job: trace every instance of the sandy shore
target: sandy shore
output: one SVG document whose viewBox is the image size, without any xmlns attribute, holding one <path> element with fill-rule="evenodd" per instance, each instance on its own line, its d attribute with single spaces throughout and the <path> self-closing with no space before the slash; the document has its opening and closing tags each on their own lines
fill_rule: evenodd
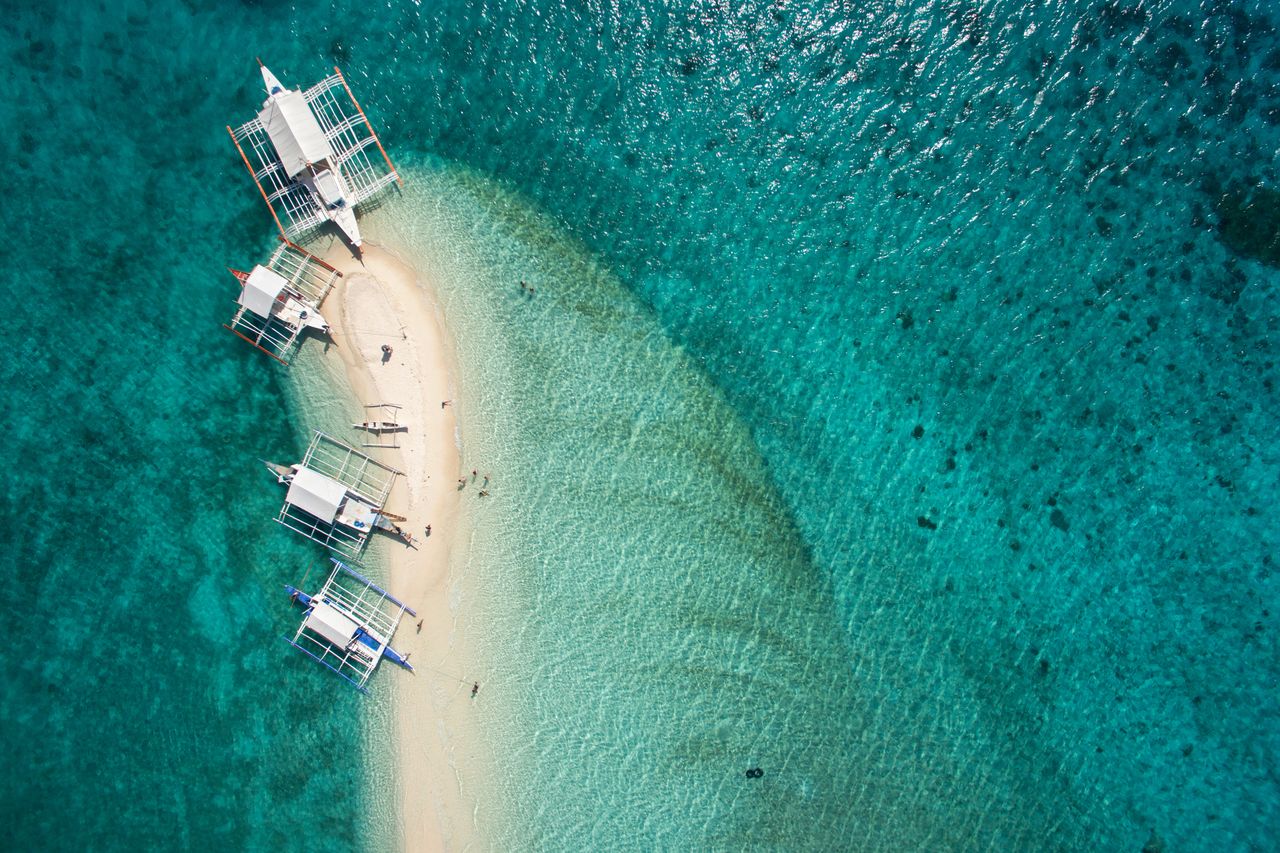
<svg viewBox="0 0 1280 853">
<path fill-rule="evenodd" d="M 363 399 L 352 404 L 355 412 L 365 402 L 392 402 L 401 406 L 399 421 L 410 428 L 399 436 L 400 450 L 384 451 L 384 460 L 405 472 L 388 502 L 388 510 L 407 517 L 406 527 L 416 538 L 412 549 L 386 539 L 391 591 L 419 612 L 421 631 L 407 617 L 396 636 L 396 648 L 410 652 L 415 674 L 395 673 L 395 685 L 384 684 L 396 696 L 396 749 L 401 788 L 399 817 L 404 848 L 410 852 L 485 848 L 476 824 L 477 802 L 485 765 L 474 719 L 472 700 L 469 661 L 465 646 L 465 592 L 460 588 L 469 531 L 462 499 L 479 488 L 479 482 L 460 491 L 458 481 L 464 470 L 458 447 L 455 410 L 451 403 L 457 374 L 453 347 L 431 285 L 388 251 L 366 242 L 363 259 L 354 259 L 347 248 L 336 240 L 324 259 L 345 274 L 323 306 L 354 391 Z M 393 347 L 390 357 L 384 359 L 383 344 Z"/>
</svg>

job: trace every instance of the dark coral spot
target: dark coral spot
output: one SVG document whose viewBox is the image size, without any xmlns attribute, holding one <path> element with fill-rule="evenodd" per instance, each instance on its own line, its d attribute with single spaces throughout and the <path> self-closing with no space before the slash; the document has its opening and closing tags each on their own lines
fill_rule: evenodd
<svg viewBox="0 0 1280 853">
<path fill-rule="evenodd" d="M 1271 266 L 1280 266 L 1280 191 L 1271 188 L 1257 187 L 1250 189 L 1235 187 L 1224 193 L 1215 204 L 1218 217 L 1218 234 L 1223 243 L 1236 253 Z"/>
<path fill-rule="evenodd" d="M 1055 508 L 1050 515 L 1050 523 L 1056 528 L 1065 532 L 1069 530 L 1069 523 L 1065 515 L 1061 509 Z"/>
</svg>

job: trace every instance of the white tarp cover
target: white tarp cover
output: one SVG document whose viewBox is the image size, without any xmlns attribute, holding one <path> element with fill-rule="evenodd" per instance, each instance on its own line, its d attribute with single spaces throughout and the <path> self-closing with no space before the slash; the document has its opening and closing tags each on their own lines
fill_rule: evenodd
<svg viewBox="0 0 1280 853">
<path fill-rule="evenodd" d="M 338 522 L 350 525 L 358 530 L 368 531 L 372 529 L 377 519 L 377 514 L 373 507 L 360 500 L 354 499 L 348 501 L 343 510 L 343 515 Z"/>
<path fill-rule="evenodd" d="M 296 90 L 286 90 L 269 99 L 258 116 L 274 146 L 289 178 L 293 180 L 309 163 L 317 163 L 332 156 L 332 151 L 320 126 L 301 92 Z"/>
<path fill-rule="evenodd" d="M 305 627 L 313 631 L 340 648 L 344 648 L 350 643 L 356 632 L 358 625 L 340 611 L 325 602 L 317 602 L 306 618 Z"/>
<path fill-rule="evenodd" d="M 251 272 L 240 296 L 239 303 L 253 313 L 264 318 L 269 318 L 273 304 L 287 283 L 285 279 L 270 269 L 257 264 Z"/>
<path fill-rule="evenodd" d="M 286 502 L 308 513 L 326 523 L 332 523 L 346 495 L 346 487 L 330 478 L 304 467 L 298 467 L 295 473 L 286 496 Z"/>
</svg>

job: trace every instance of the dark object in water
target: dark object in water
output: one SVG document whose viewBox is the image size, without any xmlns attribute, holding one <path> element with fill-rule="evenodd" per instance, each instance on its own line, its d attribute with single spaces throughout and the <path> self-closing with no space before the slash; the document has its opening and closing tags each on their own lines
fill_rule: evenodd
<svg viewBox="0 0 1280 853">
<path fill-rule="evenodd" d="M 755 767 L 747 770 L 745 774 L 747 778 L 761 778 L 763 775 L 763 770 L 759 767 Z"/>
<path fill-rule="evenodd" d="M 1050 522 L 1053 527 L 1065 532 L 1069 531 L 1069 523 L 1065 515 L 1060 509 L 1054 508 L 1050 515 Z"/>
<path fill-rule="evenodd" d="M 1246 188 L 1235 185 L 1220 196 L 1215 205 L 1218 218 L 1218 237 L 1234 252 L 1272 267 L 1280 266 L 1280 191 L 1265 187 Z"/>
</svg>

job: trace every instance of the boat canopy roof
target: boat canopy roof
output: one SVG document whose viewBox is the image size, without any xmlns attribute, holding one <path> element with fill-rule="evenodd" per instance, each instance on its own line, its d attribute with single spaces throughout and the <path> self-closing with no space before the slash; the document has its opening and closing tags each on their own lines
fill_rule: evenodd
<svg viewBox="0 0 1280 853">
<path fill-rule="evenodd" d="M 247 278 L 238 303 L 255 314 L 265 318 L 270 316 L 272 307 L 287 283 L 285 279 L 276 272 L 261 265 L 256 265 Z"/>
<path fill-rule="evenodd" d="M 318 634 L 331 643 L 341 648 L 347 646 L 355 636 L 358 626 L 352 619 L 328 603 L 321 601 L 316 603 L 306 618 L 304 626 Z"/>
<path fill-rule="evenodd" d="M 292 180 L 310 164 L 326 160 L 333 156 L 333 152 L 326 137 L 302 92 L 295 90 L 285 90 L 269 97 L 258 116 L 276 150 L 287 176 Z"/>
<path fill-rule="evenodd" d="M 302 510 L 326 523 L 332 523 L 347 494 L 347 488 L 337 481 L 304 467 L 299 466 L 295 472 L 286 496 L 286 503 Z"/>
</svg>

